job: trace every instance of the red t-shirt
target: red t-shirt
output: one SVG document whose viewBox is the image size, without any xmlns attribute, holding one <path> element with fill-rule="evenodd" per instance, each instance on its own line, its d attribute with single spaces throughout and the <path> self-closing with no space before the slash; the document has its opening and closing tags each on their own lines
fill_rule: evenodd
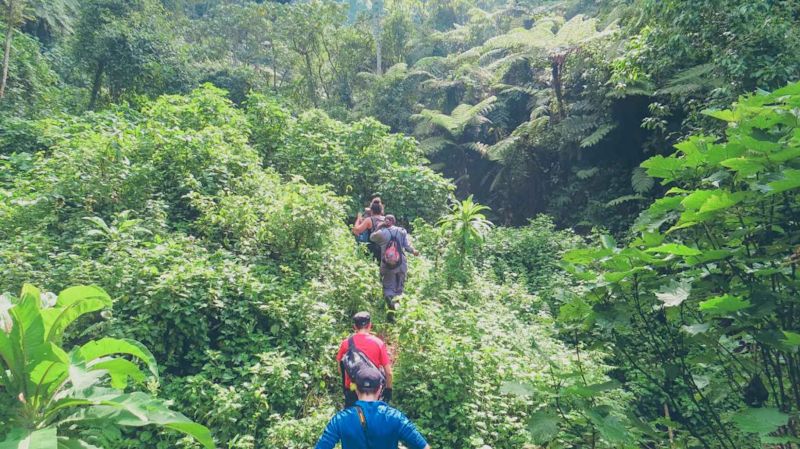
<svg viewBox="0 0 800 449">
<path fill-rule="evenodd" d="M 363 352 L 379 369 L 391 364 L 388 354 L 386 345 L 379 337 L 369 334 L 355 333 L 354 338 L 356 348 Z M 348 349 L 348 339 L 344 339 L 341 344 L 337 356 L 337 362 L 341 362 Z M 350 379 L 345 371 L 345 388 L 350 389 Z"/>
</svg>

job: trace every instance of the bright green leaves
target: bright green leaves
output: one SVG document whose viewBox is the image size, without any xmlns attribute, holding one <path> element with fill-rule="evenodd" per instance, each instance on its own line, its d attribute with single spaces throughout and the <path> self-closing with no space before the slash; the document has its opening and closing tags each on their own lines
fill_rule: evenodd
<svg viewBox="0 0 800 449">
<path fill-rule="evenodd" d="M 649 248 L 645 251 L 649 253 L 654 253 L 669 254 L 683 256 L 694 256 L 699 255 L 702 253 L 700 250 L 683 245 L 675 243 L 670 243 L 666 244 L 663 244 L 656 247 Z"/>
<path fill-rule="evenodd" d="M 47 428 L 32 431 L 28 431 L 20 428 L 14 428 L 9 434 L 3 442 L 0 442 L 0 449 L 57 449 L 58 445 L 55 427 L 45 427 Z"/>
<path fill-rule="evenodd" d="M 642 163 L 641 166 L 646 169 L 649 176 L 663 179 L 662 184 L 665 184 L 673 180 L 677 174 L 683 167 L 683 163 L 678 157 L 665 157 L 658 155 L 647 160 Z"/>
<path fill-rule="evenodd" d="M 800 170 L 794 169 L 787 169 L 782 172 L 782 179 L 771 182 L 767 184 L 768 188 L 766 190 L 768 194 L 772 195 L 800 188 Z"/>
<path fill-rule="evenodd" d="M 612 341 L 623 366 L 649 375 L 647 380 L 632 381 L 638 388 L 661 389 L 663 377 L 691 382 L 696 389 L 682 394 L 674 388 L 668 393 L 682 414 L 703 423 L 703 432 L 727 434 L 734 423 L 739 432 L 735 438 L 752 438 L 741 434 L 757 434 L 763 444 L 779 444 L 789 442 L 784 434 L 774 435 L 798 410 L 792 399 L 781 398 L 779 392 L 795 388 L 785 371 L 793 368 L 800 342 L 797 314 L 797 205 L 800 201 L 800 123 L 797 119 L 800 83 L 776 93 L 744 97 L 729 111 L 707 111 L 708 115 L 728 122 L 724 139 L 696 135 L 677 145 L 675 154 L 653 157 L 642 164 L 650 176 L 659 178 L 671 188 L 638 217 L 634 228 L 642 233 L 624 248 L 611 247 L 601 240 L 593 247 L 570 252 L 563 258 L 572 273 L 579 273 L 589 294 L 562 304 L 559 320 L 572 331 L 572 320 L 583 317 L 582 324 L 590 327 L 592 341 L 600 334 Z M 604 423 L 605 416 L 589 417 L 608 440 L 618 436 L 613 420 Z M 722 424 L 681 404 L 693 404 L 731 418 Z M 685 422 L 664 418 L 656 422 L 685 433 Z M 751 447 L 735 439 L 730 442 L 720 441 L 720 447 Z M 739 409 L 746 404 L 756 408 Z"/>
<path fill-rule="evenodd" d="M 207 448 L 215 447 L 208 429 L 167 408 L 165 403 L 143 393 L 122 394 L 130 379 L 140 383 L 146 378 L 135 361 L 143 362 L 156 379 L 158 372 L 155 359 L 148 349 L 136 341 L 111 338 L 90 341 L 67 354 L 60 346 L 64 330 L 80 316 L 111 306 L 111 299 L 102 289 L 92 286 L 71 287 L 57 296 L 41 292 L 33 286 L 25 285 L 18 300 L 2 297 L 4 326 L 0 333 L 0 370 L 3 374 L 3 388 L 15 399 L 16 415 L 21 417 L 21 427 L 12 429 L 0 445 L 2 449 L 20 449 L 68 447 L 92 447 L 84 442 L 70 437 L 80 427 L 91 429 L 102 422 L 125 426 L 161 425 L 193 436 Z M 66 412 L 73 412 L 66 420 L 67 425 L 55 420 Z M 103 387 L 109 377 L 113 390 Z M 40 429 L 31 433 L 22 429 Z"/>
<path fill-rule="evenodd" d="M 751 305 L 748 301 L 732 295 L 726 294 L 724 295 L 714 297 L 700 303 L 700 310 L 713 315 L 721 315 L 733 313 L 747 308 Z"/>
<path fill-rule="evenodd" d="M 766 435 L 775 431 L 780 427 L 788 424 L 789 415 L 785 414 L 774 408 L 749 408 L 739 412 L 732 417 L 732 420 L 740 430 L 746 433 L 756 433 Z"/>
<path fill-rule="evenodd" d="M 87 364 L 97 359 L 111 355 L 118 354 L 125 354 L 137 358 L 146 364 L 152 375 L 158 377 L 158 372 L 155 359 L 148 349 L 141 344 L 133 340 L 125 339 L 119 339 L 106 337 L 99 340 L 92 341 L 72 351 L 72 355 L 75 360 L 83 362 Z"/>
<path fill-rule="evenodd" d="M 685 279 L 678 282 L 673 281 L 669 284 L 665 286 L 659 291 L 655 293 L 658 300 L 662 302 L 665 307 L 673 307 L 678 306 L 688 298 L 691 290 L 691 282 Z"/>
<path fill-rule="evenodd" d="M 76 319 L 85 314 L 111 307 L 112 303 L 111 299 L 105 291 L 95 286 L 80 286 L 67 288 L 58 295 L 56 306 L 42 311 L 48 335 L 47 340 L 60 343 L 65 329 Z"/>
</svg>

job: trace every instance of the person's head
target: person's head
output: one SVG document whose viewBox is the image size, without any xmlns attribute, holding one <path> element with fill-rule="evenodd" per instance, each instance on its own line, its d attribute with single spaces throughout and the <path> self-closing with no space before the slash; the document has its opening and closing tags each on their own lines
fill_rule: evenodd
<svg viewBox="0 0 800 449">
<path fill-rule="evenodd" d="M 372 367 L 360 370 L 355 380 L 356 388 L 356 392 L 359 400 L 379 400 L 384 384 L 384 378 L 381 372 Z"/>
<path fill-rule="evenodd" d="M 357 332 L 358 331 L 363 329 L 370 330 L 372 325 L 371 322 L 371 316 L 369 312 L 363 311 L 365 312 L 358 312 L 353 316 L 354 328 Z"/>
<path fill-rule="evenodd" d="M 396 224 L 396 217 L 393 215 L 386 215 L 384 220 L 387 227 L 395 226 Z"/>
<path fill-rule="evenodd" d="M 380 197 L 376 197 L 371 201 L 369 209 L 372 214 L 375 215 L 382 215 L 384 210 L 384 207 L 381 201 Z"/>
</svg>

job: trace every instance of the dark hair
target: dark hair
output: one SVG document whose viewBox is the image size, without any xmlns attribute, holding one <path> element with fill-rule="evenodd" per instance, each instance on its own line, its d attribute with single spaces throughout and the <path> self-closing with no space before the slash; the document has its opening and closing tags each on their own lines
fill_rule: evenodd
<svg viewBox="0 0 800 449">
<path fill-rule="evenodd" d="M 384 208 L 380 198 L 376 196 L 372 201 L 370 205 L 370 209 L 373 215 L 383 215 Z"/>
<path fill-rule="evenodd" d="M 354 325 L 357 329 L 361 329 L 366 327 L 370 324 L 371 320 L 371 315 L 367 312 L 359 312 L 353 316 Z"/>
</svg>

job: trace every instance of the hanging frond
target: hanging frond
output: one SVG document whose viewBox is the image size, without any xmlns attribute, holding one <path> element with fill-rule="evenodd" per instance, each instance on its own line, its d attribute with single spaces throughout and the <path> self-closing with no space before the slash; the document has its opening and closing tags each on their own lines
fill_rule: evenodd
<svg viewBox="0 0 800 449">
<path fill-rule="evenodd" d="M 427 155 L 433 155 L 438 153 L 455 144 L 452 140 L 442 136 L 435 136 L 422 140 L 419 144 L 421 150 Z"/>
<path fill-rule="evenodd" d="M 618 197 L 607 202 L 606 205 L 608 207 L 614 207 L 630 201 L 641 201 L 646 199 L 644 196 L 636 194 L 637 195 L 626 195 Z"/>
<path fill-rule="evenodd" d="M 578 179 L 585 180 L 590 178 L 594 176 L 599 172 L 599 168 L 597 167 L 591 167 L 593 168 L 578 170 L 576 173 L 576 177 L 577 175 Z"/>
<path fill-rule="evenodd" d="M 696 92 L 709 90 L 720 86 L 721 82 L 713 73 L 716 67 L 712 63 L 708 63 L 692 67 L 677 74 L 666 83 L 666 85 L 655 92 L 656 95 L 687 95 Z"/>
<path fill-rule="evenodd" d="M 422 124 L 430 124 L 436 129 L 442 130 L 452 138 L 456 140 L 461 136 L 467 127 L 471 125 L 475 126 L 490 122 L 485 115 L 494 108 L 496 97 L 492 96 L 475 105 L 461 104 L 454 109 L 450 115 L 442 113 L 438 111 L 426 109 L 417 114 L 412 115 L 411 119 Z"/>
<path fill-rule="evenodd" d="M 631 185 L 633 189 L 637 194 L 641 194 L 645 193 L 649 191 L 654 187 L 655 183 L 655 179 L 649 176 L 644 168 L 640 167 L 633 168 L 631 175 Z"/>
<path fill-rule="evenodd" d="M 616 124 L 607 124 L 599 127 L 591 134 L 582 140 L 580 144 L 580 148 L 587 148 L 595 145 L 598 143 L 614 129 L 616 128 Z"/>
<path fill-rule="evenodd" d="M 598 125 L 599 117 L 596 115 L 573 115 L 564 119 L 558 124 L 564 136 L 572 140 L 583 140 L 583 136 L 590 130 L 594 128 Z"/>
</svg>

